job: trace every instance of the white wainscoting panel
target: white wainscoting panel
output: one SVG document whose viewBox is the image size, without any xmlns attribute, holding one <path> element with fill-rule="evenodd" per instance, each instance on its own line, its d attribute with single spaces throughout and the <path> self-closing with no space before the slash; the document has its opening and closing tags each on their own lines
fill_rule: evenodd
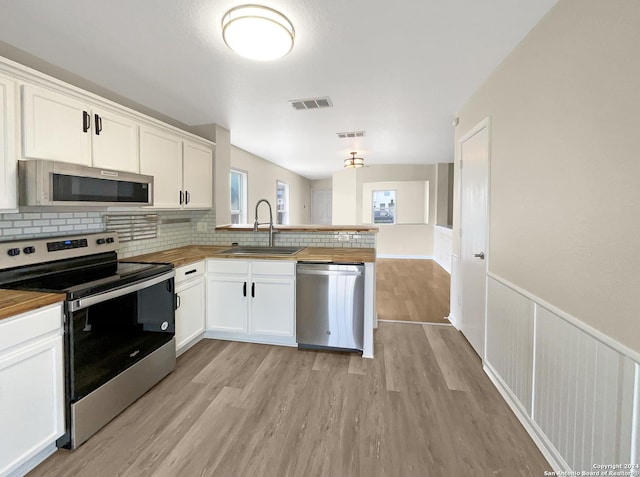
<svg viewBox="0 0 640 477">
<path fill-rule="evenodd" d="M 434 226 L 434 253 L 433 255 L 434 261 L 450 274 L 451 274 L 452 251 L 452 231 L 450 228 L 439 226 Z"/>
<path fill-rule="evenodd" d="M 536 383 L 534 413 L 533 418 L 572 469 L 576 471 L 592 470 L 594 464 L 613 463 L 630 463 L 632 452 L 634 407 L 633 396 L 638 392 L 635 380 L 635 370 L 637 363 L 541 306 L 536 309 Z"/>
<path fill-rule="evenodd" d="M 625 347 L 566 313 L 490 272 L 488 283 L 486 356 L 485 369 L 514 411 L 557 471 L 592 472 L 596 464 L 640 464 L 640 361 L 636 352 Z"/>
<path fill-rule="evenodd" d="M 634 372 L 635 378 L 633 399 L 632 428 L 630 442 L 631 451 L 630 462 L 633 464 L 640 465 L 640 363 L 634 363 Z"/>
<path fill-rule="evenodd" d="M 486 333 L 486 360 L 515 395 L 526 410 L 531 415 L 532 406 L 534 321 L 534 305 L 532 301 L 492 278 L 488 278 L 487 318 Z"/>
<path fill-rule="evenodd" d="M 461 286 L 462 282 L 461 278 L 461 265 L 459 257 L 455 254 L 451 254 L 451 263 L 452 267 L 451 271 L 450 294 L 450 311 L 449 320 L 456 329 L 459 329 L 459 321 L 462 315 L 462 307 Z"/>
</svg>

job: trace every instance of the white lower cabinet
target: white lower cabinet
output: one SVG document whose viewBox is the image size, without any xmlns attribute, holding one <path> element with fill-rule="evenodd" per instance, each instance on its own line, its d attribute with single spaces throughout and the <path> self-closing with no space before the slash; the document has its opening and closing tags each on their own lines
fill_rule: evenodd
<svg viewBox="0 0 640 477">
<path fill-rule="evenodd" d="M 40 462 L 28 462 L 49 447 L 64 433 L 64 379 L 62 311 L 60 304 L 0 320 L 0 475 L 8 475 L 19 469 L 18 473 L 25 472 Z"/>
<path fill-rule="evenodd" d="M 175 287 L 178 298 L 178 307 L 176 311 L 175 324 L 176 352 L 178 356 L 202 338 L 205 328 L 205 303 L 206 299 L 205 262 L 203 261 L 176 269 Z"/>
<path fill-rule="evenodd" d="M 261 260 L 249 261 L 230 259 L 228 260 L 207 260 L 207 337 L 276 344 L 295 345 L 295 261 L 277 261 Z"/>
</svg>

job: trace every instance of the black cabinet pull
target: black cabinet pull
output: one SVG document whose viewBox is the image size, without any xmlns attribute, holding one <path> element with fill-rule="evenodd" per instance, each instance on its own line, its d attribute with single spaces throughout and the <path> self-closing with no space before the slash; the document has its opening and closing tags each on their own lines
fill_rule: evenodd
<svg viewBox="0 0 640 477">
<path fill-rule="evenodd" d="M 87 111 L 83 111 L 83 132 L 88 132 L 91 126 L 91 118 L 90 114 Z"/>
<path fill-rule="evenodd" d="M 197 270 L 198 269 L 193 269 L 184 273 L 186 274 L 184 275 L 188 275 L 196 272 Z"/>
<path fill-rule="evenodd" d="M 190 201 L 190 194 L 187 190 L 185 193 L 185 205 L 187 205 Z"/>
<path fill-rule="evenodd" d="M 252 282 L 251 291 L 251 295 L 253 299 L 255 296 L 255 284 L 256 283 Z"/>
<path fill-rule="evenodd" d="M 243 287 L 243 296 L 245 297 L 247 296 L 246 294 L 247 288 L 247 284 L 248 283 L 244 282 Z"/>
<path fill-rule="evenodd" d="M 95 127 L 95 131 L 96 135 L 99 135 L 102 130 L 102 118 L 97 114 L 94 115 Z"/>
<path fill-rule="evenodd" d="M 179 194 L 179 204 L 182 205 L 183 203 L 183 191 L 180 191 Z"/>
</svg>

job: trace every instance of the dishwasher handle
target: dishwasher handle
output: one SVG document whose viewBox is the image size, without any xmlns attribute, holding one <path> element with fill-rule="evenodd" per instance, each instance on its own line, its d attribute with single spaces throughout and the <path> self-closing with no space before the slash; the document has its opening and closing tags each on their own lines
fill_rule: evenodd
<svg viewBox="0 0 640 477">
<path fill-rule="evenodd" d="M 361 264 L 301 264 L 299 263 L 296 269 L 297 275 L 309 275 L 332 276 L 360 276 L 364 274 L 364 266 Z"/>
</svg>

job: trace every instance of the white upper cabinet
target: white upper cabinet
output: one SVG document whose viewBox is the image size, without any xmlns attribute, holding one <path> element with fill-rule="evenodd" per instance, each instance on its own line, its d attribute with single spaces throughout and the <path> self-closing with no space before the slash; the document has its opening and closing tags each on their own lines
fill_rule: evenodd
<svg viewBox="0 0 640 477">
<path fill-rule="evenodd" d="M 28 158 L 56 160 L 84 165 L 91 165 L 91 132 L 92 121 L 89 104 L 61 94 L 31 85 L 23 85 L 23 155 Z"/>
<path fill-rule="evenodd" d="M 97 107 L 87 101 L 81 101 L 73 97 L 31 85 L 24 85 L 22 89 L 23 97 L 23 156 L 27 158 L 46 159 L 131 172 L 139 172 L 138 149 L 138 125 L 134 120 L 110 110 Z"/>
<path fill-rule="evenodd" d="M 180 208 L 184 200 L 184 194 L 182 190 L 182 140 L 179 136 L 160 129 L 143 126 L 140 130 L 140 173 L 154 176 L 154 208 Z"/>
<path fill-rule="evenodd" d="M 16 119 L 16 83 L 12 80 L 0 74 L 0 210 L 13 210 L 17 208 L 16 182 L 16 175 L 17 163 L 15 159 L 16 141 L 15 123 Z"/>
<path fill-rule="evenodd" d="M 213 205 L 213 143 L 115 103 L 4 59 L 0 57 L 0 210 L 17 210 L 17 158 L 50 160 L 154 176 L 154 207 L 164 209 L 210 209 Z"/>
<path fill-rule="evenodd" d="M 138 123 L 126 117 L 105 109 L 92 108 L 93 131 L 92 148 L 93 166 L 137 173 L 139 169 L 138 150 Z"/>
<path fill-rule="evenodd" d="M 208 146 L 185 140 L 183 144 L 183 186 L 185 194 L 185 208 L 212 208 L 212 203 L 213 179 L 212 170 L 213 164 L 212 149 Z"/>
<path fill-rule="evenodd" d="M 206 145 L 184 139 L 180 136 L 161 129 L 143 126 L 140 129 L 140 173 L 154 176 L 154 208 L 177 208 L 204 209 L 212 207 L 212 148 Z"/>
</svg>

